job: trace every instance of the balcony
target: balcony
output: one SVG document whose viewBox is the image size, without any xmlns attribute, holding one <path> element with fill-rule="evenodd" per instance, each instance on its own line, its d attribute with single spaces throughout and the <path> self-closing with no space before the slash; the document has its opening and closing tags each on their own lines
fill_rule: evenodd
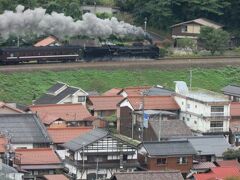
<svg viewBox="0 0 240 180">
<path fill-rule="evenodd" d="M 224 116 L 224 112 L 211 112 L 211 116 L 214 117 L 220 117 Z"/>
</svg>

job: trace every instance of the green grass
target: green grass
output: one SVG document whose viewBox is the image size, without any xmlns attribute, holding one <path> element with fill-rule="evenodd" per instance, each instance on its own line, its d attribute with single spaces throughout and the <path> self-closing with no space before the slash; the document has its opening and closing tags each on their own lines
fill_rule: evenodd
<svg viewBox="0 0 240 180">
<path fill-rule="evenodd" d="M 0 74 L 0 101 L 12 101 L 26 104 L 30 104 L 34 96 L 38 97 L 57 81 L 65 82 L 73 86 L 80 87 L 87 91 L 92 90 L 96 90 L 99 92 L 103 92 L 114 87 L 121 87 L 143 85 L 154 85 L 159 84 L 171 88 L 175 87 L 173 81 L 178 80 L 182 80 L 189 82 L 189 70 L 177 70 L 167 71 L 147 69 L 145 70 L 116 70 L 112 71 L 100 70 L 94 70 L 62 71 L 56 72 L 48 71 L 5 74 Z M 226 68 L 210 69 L 193 69 L 193 86 L 204 88 L 215 91 L 220 91 L 221 88 L 230 83 L 240 84 L 240 67 L 224 67 Z"/>
</svg>

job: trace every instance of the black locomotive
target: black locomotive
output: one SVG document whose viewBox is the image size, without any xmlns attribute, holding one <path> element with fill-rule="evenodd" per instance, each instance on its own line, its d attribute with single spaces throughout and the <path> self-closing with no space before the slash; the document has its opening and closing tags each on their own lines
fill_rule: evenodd
<svg viewBox="0 0 240 180">
<path fill-rule="evenodd" d="M 159 58 L 159 48 L 155 46 L 150 45 L 146 46 L 117 46 L 113 45 L 113 46 L 106 45 L 99 47 L 92 47 L 70 46 L 35 47 L 5 48 L 0 48 L 0 64 L 16 64 L 28 62 L 35 62 L 39 63 L 52 62 L 72 62 L 81 60 L 84 61 L 88 61 L 113 60 L 121 58 Z"/>
</svg>

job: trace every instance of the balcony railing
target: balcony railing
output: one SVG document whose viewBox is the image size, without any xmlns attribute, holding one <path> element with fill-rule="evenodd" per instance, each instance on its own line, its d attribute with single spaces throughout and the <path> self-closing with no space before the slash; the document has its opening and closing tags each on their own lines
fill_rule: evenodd
<svg viewBox="0 0 240 180">
<path fill-rule="evenodd" d="M 96 168 L 97 164 L 97 162 L 90 162 L 85 160 L 84 163 L 80 160 L 81 161 L 74 161 L 74 162 L 70 159 L 67 157 L 66 157 L 65 161 L 71 164 L 80 167 L 78 168 L 83 168 L 84 165 L 84 168 L 89 169 Z M 98 162 L 98 168 L 120 168 L 120 160 L 109 160 L 102 162 Z M 122 168 L 130 168 L 139 166 L 139 162 L 138 164 L 137 160 L 129 160 L 127 161 L 123 161 L 121 169 Z"/>
<path fill-rule="evenodd" d="M 223 127 L 213 127 L 215 128 L 211 127 L 209 131 L 210 132 L 214 132 L 212 133 L 219 132 L 224 132 L 224 131 Z"/>
<path fill-rule="evenodd" d="M 211 116 L 216 117 L 214 116 L 219 117 L 224 116 L 224 112 L 211 112 Z"/>
</svg>

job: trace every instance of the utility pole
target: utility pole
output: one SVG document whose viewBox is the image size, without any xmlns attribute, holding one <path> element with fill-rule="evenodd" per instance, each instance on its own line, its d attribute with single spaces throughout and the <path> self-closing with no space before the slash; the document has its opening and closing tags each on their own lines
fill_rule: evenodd
<svg viewBox="0 0 240 180">
<path fill-rule="evenodd" d="M 189 81 L 189 85 L 191 91 L 192 88 L 192 72 L 191 63 L 191 59 L 189 59 L 190 68 Z"/>
<path fill-rule="evenodd" d="M 144 104 L 145 102 L 144 101 L 145 91 L 143 91 L 142 98 L 142 117 L 141 130 L 141 140 L 143 143 L 144 139 Z"/>
<path fill-rule="evenodd" d="M 162 120 L 162 115 L 163 114 L 159 113 L 159 130 L 158 134 L 159 132 L 158 136 L 158 140 L 160 143 L 161 139 L 161 130 L 162 122 L 161 124 Z"/>
<path fill-rule="evenodd" d="M 96 166 L 97 164 L 96 171 L 96 180 L 98 180 L 98 164 L 99 166 L 98 161 L 98 156 L 97 158 L 97 162 Z"/>
<path fill-rule="evenodd" d="M 18 34 L 17 36 L 17 47 L 21 46 L 20 45 L 20 38 Z"/>
</svg>

